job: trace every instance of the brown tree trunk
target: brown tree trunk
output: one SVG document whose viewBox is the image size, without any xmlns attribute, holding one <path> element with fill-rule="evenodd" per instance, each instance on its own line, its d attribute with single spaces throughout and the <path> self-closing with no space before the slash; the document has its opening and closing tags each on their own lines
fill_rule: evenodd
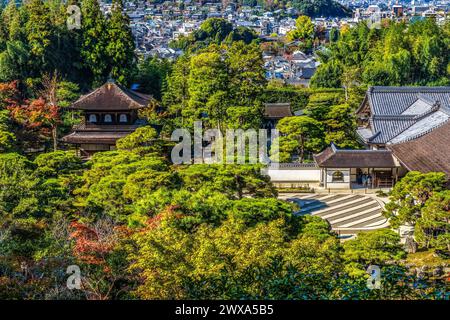
<svg viewBox="0 0 450 320">
<path fill-rule="evenodd" d="M 53 143 L 53 147 L 54 151 L 57 151 L 57 125 L 54 125 L 53 129 L 52 130 Z"/>
<path fill-rule="evenodd" d="M 300 136 L 299 143 L 300 141 L 300 147 L 299 145 L 300 150 L 299 159 L 300 157 L 300 162 L 303 163 L 304 155 L 304 140 L 303 136 Z"/>
</svg>

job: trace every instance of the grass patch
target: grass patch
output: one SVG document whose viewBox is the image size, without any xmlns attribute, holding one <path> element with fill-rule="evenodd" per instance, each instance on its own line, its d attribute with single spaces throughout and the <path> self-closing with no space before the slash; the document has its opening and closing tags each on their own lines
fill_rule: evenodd
<svg viewBox="0 0 450 320">
<path fill-rule="evenodd" d="M 450 259 L 446 259 L 437 255 L 434 249 L 423 249 L 416 252 L 417 253 L 408 254 L 407 259 L 406 257 L 406 262 L 409 263 L 413 264 L 417 266 L 438 266 L 444 264 L 450 264 Z"/>
</svg>

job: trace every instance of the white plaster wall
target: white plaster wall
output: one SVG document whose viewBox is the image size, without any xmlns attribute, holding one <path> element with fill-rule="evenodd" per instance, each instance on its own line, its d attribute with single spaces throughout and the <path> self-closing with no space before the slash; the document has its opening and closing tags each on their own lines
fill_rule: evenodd
<svg viewBox="0 0 450 320">
<path fill-rule="evenodd" d="M 278 170 L 274 169 L 268 169 L 268 174 L 270 177 L 272 182 L 280 181 L 305 182 L 320 182 L 320 169 L 310 168 L 312 169 L 291 169 L 293 170 L 286 169 L 282 169 Z"/>
<path fill-rule="evenodd" d="M 346 189 L 350 188 L 350 170 L 348 169 L 327 169 L 326 178 L 327 183 L 326 184 L 326 188 L 333 189 Z M 343 182 L 332 182 L 332 176 L 335 171 L 339 171 L 343 173 Z"/>
<path fill-rule="evenodd" d="M 350 188 L 350 184 L 349 182 L 343 183 L 327 183 L 327 189 L 348 189 Z"/>
<path fill-rule="evenodd" d="M 350 183 L 350 170 L 346 169 L 327 169 L 327 183 L 332 183 L 332 176 L 335 171 L 339 171 L 343 173 L 344 182 Z"/>
</svg>

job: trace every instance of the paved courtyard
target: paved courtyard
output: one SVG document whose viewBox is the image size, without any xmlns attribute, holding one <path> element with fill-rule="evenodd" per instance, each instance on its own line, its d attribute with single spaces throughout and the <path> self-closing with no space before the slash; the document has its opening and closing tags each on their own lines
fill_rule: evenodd
<svg viewBox="0 0 450 320">
<path fill-rule="evenodd" d="M 321 217 L 329 222 L 333 230 L 341 234 L 354 234 L 358 232 L 388 227 L 387 219 L 382 216 L 383 204 L 380 200 L 373 196 L 357 194 L 280 194 L 279 198 L 294 202 L 299 205 L 300 209 L 296 214 L 309 214 Z"/>
</svg>

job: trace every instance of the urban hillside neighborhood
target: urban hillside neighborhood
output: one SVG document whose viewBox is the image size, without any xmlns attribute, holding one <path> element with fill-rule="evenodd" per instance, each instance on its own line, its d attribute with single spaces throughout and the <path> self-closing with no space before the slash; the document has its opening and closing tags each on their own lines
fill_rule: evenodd
<svg viewBox="0 0 450 320">
<path fill-rule="evenodd" d="M 124 2 L 124 8 L 130 18 L 137 53 L 145 57 L 154 56 L 161 58 L 175 59 L 182 54 L 183 50 L 173 45 L 177 39 L 188 36 L 200 27 L 203 21 L 209 18 L 219 18 L 227 20 L 235 28 L 243 27 L 252 30 L 261 42 L 273 43 L 279 41 L 295 28 L 295 20 L 301 12 L 295 5 L 281 7 L 274 10 L 255 1 L 212 1 L 136 1 Z M 341 15 L 337 16 L 328 13 L 324 10 L 318 12 L 311 18 L 316 29 L 321 29 L 314 41 L 314 47 L 305 53 L 300 50 L 295 50 L 295 43 L 289 44 L 274 51 L 270 50 L 264 52 L 266 75 L 267 79 L 279 79 L 289 84 L 308 85 L 312 75 L 320 62 L 314 54 L 316 50 L 323 50 L 323 44 L 330 40 L 335 31 L 349 26 L 353 26 L 362 21 L 367 21 L 374 25 L 382 19 L 387 18 L 399 21 L 418 20 L 428 17 L 432 17 L 440 23 L 444 23 L 450 8 L 448 1 L 435 2 L 415 1 L 396 2 L 392 1 L 340 1 L 336 6 L 341 5 L 348 9 L 343 11 Z M 102 12 L 106 14 L 111 10 L 111 2 L 102 2 Z"/>
<path fill-rule="evenodd" d="M 29 0 L 24 2 L 4 1 L 0 11 L 0 300 L 450 300 L 450 3 L 446 1 L 354 1 L 310 0 L 166 1 Z"/>
</svg>

